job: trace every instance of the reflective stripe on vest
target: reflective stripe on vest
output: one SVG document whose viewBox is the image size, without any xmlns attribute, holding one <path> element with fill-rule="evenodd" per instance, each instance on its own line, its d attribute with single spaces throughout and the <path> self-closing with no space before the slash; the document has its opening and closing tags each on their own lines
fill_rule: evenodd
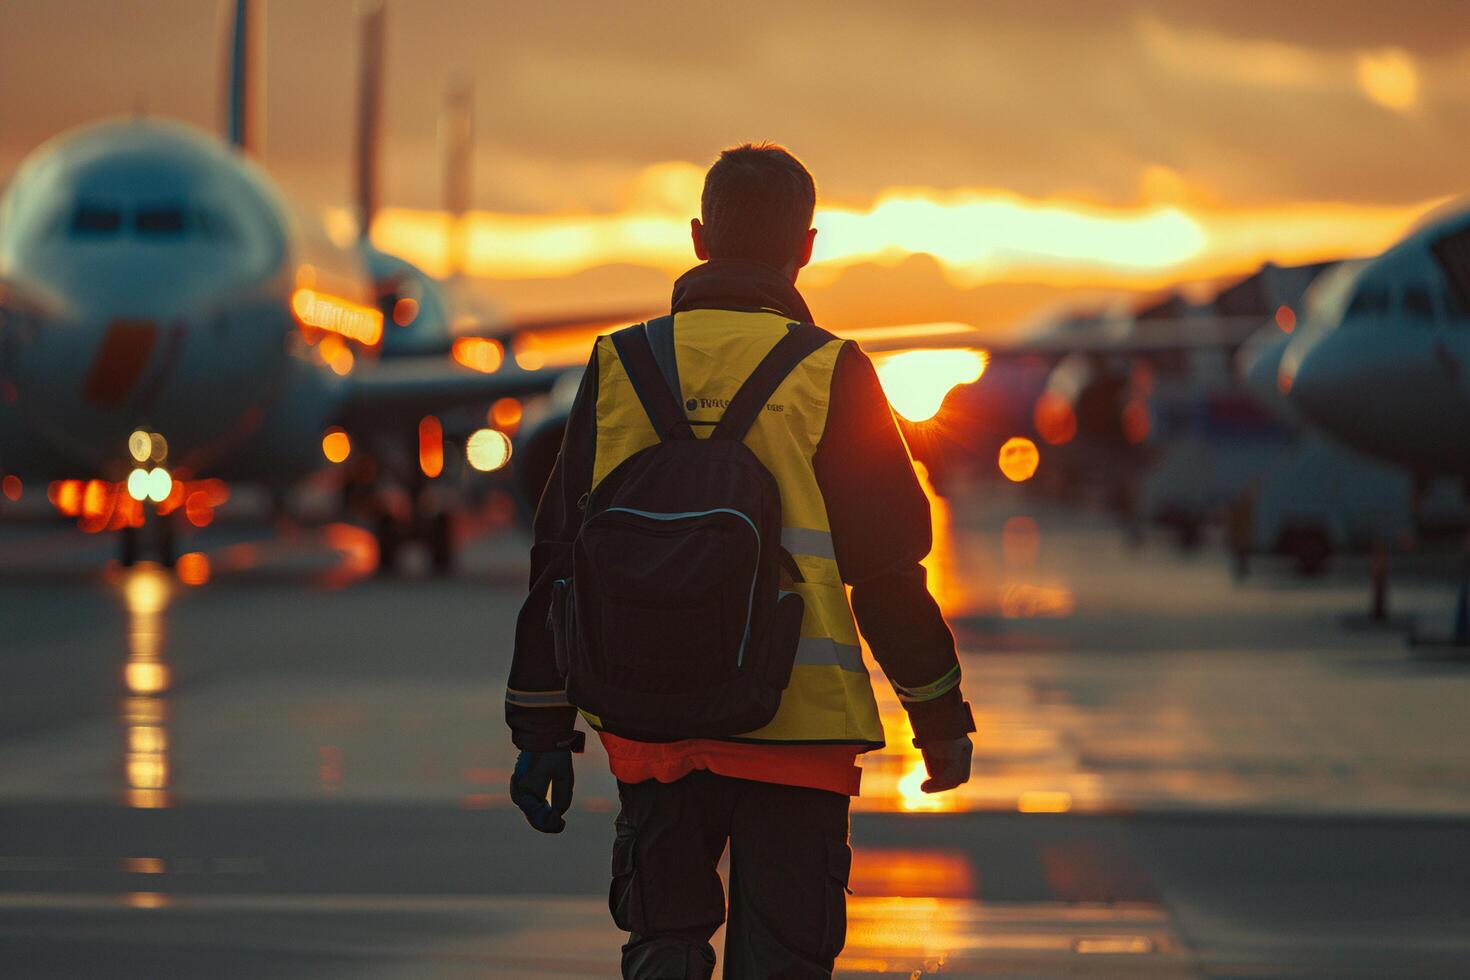
<svg viewBox="0 0 1470 980">
<path fill-rule="evenodd" d="M 806 528 L 785 527 L 782 532 L 782 546 L 793 555 L 803 554 L 835 561 L 835 554 L 830 532 Z"/>
<path fill-rule="evenodd" d="M 784 587 L 801 594 L 806 605 L 796 663 L 775 718 L 767 726 L 739 737 L 743 740 L 782 742 L 845 742 L 870 747 L 883 744 L 883 730 L 845 588 L 837 567 L 825 505 L 812 462 L 825 427 L 832 377 L 841 343 L 835 339 L 806 358 L 777 389 L 744 441 L 776 478 L 782 497 L 782 545 L 793 557 L 804 579 Z M 678 313 L 673 336 L 681 400 L 698 436 L 706 438 L 736 390 L 787 329 L 788 319 L 775 313 L 701 310 Z M 593 488 L 627 457 L 655 443 L 656 436 L 608 337 L 599 338 L 596 361 L 598 376 Z"/>
<path fill-rule="evenodd" d="M 840 643 L 827 637 L 802 637 L 798 645 L 795 664 L 805 666 L 821 666 L 834 665 L 844 670 L 866 674 L 867 669 L 864 663 L 860 646 Z"/>
</svg>

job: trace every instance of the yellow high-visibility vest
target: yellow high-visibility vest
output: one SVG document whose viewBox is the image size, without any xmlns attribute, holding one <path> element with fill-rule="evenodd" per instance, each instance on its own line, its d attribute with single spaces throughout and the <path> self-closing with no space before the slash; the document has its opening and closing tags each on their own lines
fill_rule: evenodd
<svg viewBox="0 0 1470 980">
<path fill-rule="evenodd" d="M 780 384 L 744 441 L 777 480 L 781 498 L 784 548 L 791 553 L 804 581 L 782 585 L 802 595 L 806 609 L 793 673 L 772 722 L 736 740 L 781 743 L 846 743 L 881 746 L 884 734 L 847 593 L 835 559 L 826 506 L 814 470 L 814 456 L 825 429 L 833 374 L 843 341 L 834 339 L 805 358 Z M 673 335 L 681 399 L 697 437 L 708 437 L 727 404 L 761 360 L 787 331 L 790 319 L 778 313 L 694 310 L 677 313 Z M 621 462 L 658 441 L 654 430 L 609 337 L 597 341 L 596 448 L 592 479 L 594 490 Z M 583 712 L 590 725 L 599 726 L 597 717 Z"/>
</svg>

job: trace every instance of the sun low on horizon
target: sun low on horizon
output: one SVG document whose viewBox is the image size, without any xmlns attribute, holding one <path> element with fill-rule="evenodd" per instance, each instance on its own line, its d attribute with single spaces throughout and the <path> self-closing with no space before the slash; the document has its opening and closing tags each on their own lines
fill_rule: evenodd
<svg viewBox="0 0 1470 980">
<path fill-rule="evenodd" d="M 462 270 L 477 293 L 513 315 L 663 306 L 671 279 L 694 263 L 687 238 L 704 170 L 723 146 L 768 138 L 788 146 L 813 170 L 819 189 L 816 254 L 800 283 L 817 317 L 842 328 L 954 320 L 1004 332 L 1056 306 L 1245 276 L 1267 261 L 1285 265 L 1376 253 L 1432 208 L 1464 191 L 1470 112 L 1470 47 L 1454 4 L 1417 6 L 1412 15 L 1390 7 L 1316 0 L 1269 8 L 1220 0 L 1040 0 L 986 4 L 790 4 L 755 0 L 735 12 L 692 5 L 524 5 L 513 10 L 462 0 L 386 0 L 379 210 L 371 238 L 439 276 Z M 68 128 L 111 115 L 162 116 L 218 132 L 221 59 L 218 5 L 169 0 L 136 6 L 53 0 L 0 6 L 0 185 L 34 148 Z M 264 4 L 258 161 L 283 191 L 342 235 L 354 235 L 351 180 L 359 62 L 356 0 Z M 460 206 L 449 208 L 446 113 L 450 91 L 472 92 Z"/>
<path fill-rule="evenodd" d="M 823 297 L 832 311 L 857 327 L 874 325 L 845 274 L 853 272 L 893 291 L 889 304 L 902 304 L 906 290 L 927 319 L 974 320 L 977 307 L 965 301 L 967 294 L 1019 284 L 1036 288 L 1038 296 L 1154 291 L 1179 283 L 1230 279 L 1250 273 L 1266 261 L 1290 265 L 1371 254 L 1386 247 L 1445 199 L 1384 205 L 1308 201 L 1241 207 L 1189 198 L 1182 176 L 1155 168 L 1144 176 L 1145 191 L 1165 184 L 1173 194 L 1119 207 L 1060 196 L 1038 199 L 1000 188 L 891 188 L 864 202 L 820 200 L 813 224 L 819 231 L 812 261 L 798 285 Z M 407 257 L 438 277 L 457 272 L 486 282 L 573 281 L 603 267 L 632 267 L 670 278 L 695 263 L 689 244 L 689 219 L 696 216 L 704 167 L 679 160 L 648 166 L 630 179 L 623 206 L 613 211 L 524 214 L 474 210 L 458 216 L 442 210 L 389 207 L 378 214 L 371 231 L 376 246 Z M 911 261 L 925 258 L 939 271 L 941 291 L 927 281 L 911 282 Z M 1015 304 L 980 326 L 1004 329 L 1014 325 Z M 351 212 L 339 208 L 328 212 L 329 224 L 351 229 Z M 460 234 L 464 245 L 462 268 L 451 263 L 451 243 Z"/>
</svg>

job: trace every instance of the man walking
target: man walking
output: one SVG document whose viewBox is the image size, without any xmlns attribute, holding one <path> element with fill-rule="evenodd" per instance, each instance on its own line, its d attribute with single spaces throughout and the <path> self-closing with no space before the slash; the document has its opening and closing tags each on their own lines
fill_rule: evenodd
<svg viewBox="0 0 1470 980">
<path fill-rule="evenodd" d="M 530 595 L 519 617 L 505 712 L 519 753 L 511 794 L 537 831 L 560 833 L 572 794 L 572 757 L 584 740 L 574 727 L 578 707 L 599 735 L 620 788 L 609 907 L 618 926 L 630 934 L 621 961 L 628 978 L 710 978 L 716 960 L 709 939 L 726 919 L 727 904 L 716 864 L 731 849 L 725 975 L 732 980 L 830 977 L 845 938 L 849 799 L 859 791 L 858 755 L 884 745 L 884 734 L 859 644 L 859 628 L 906 709 L 928 770 L 925 792 L 950 790 L 969 779 L 973 720 L 962 695 L 954 642 L 918 564 L 931 548 L 930 511 L 872 365 L 858 347 L 818 329 L 794 283 L 813 252 L 815 186 L 804 165 L 779 145 L 744 145 L 724 151 L 705 177 L 700 218 L 690 222 L 698 265 L 675 282 L 671 315 L 598 340 L 572 410 L 559 457 L 535 517 Z M 660 507 L 634 501 L 727 493 L 732 501 Z"/>
</svg>

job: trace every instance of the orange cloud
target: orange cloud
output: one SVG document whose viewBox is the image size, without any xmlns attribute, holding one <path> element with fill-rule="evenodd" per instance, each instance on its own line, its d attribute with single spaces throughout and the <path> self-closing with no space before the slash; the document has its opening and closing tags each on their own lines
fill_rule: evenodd
<svg viewBox="0 0 1470 980">
<path fill-rule="evenodd" d="M 1186 188 L 1175 187 L 1174 199 L 1111 207 L 1064 197 L 1031 198 L 1006 190 L 979 188 L 892 188 L 865 204 L 827 203 L 817 212 L 818 243 L 807 281 L 818 287 L 832 282 L 842 271 L 860 265 L 892 266 L 916 255 L 932 255 L 951 284 L 963 288 L 1002 282 L 1152 288 L 1183 279 L 1207 278 L 1249 271 L 1267 259 L 1288 263 L 1375 252 L 1387 246 L 1436 201 L 1402 205 L 1308 202 L 1233 208 L 1191 199 Z M 694 262 L 688 241 L 688 219 L 696 210 L 702 169 L 691 163 L 663 163 L 644 169 L 630 185 L 619 209 L 598 213 L 512 214 L 477 211 L 466 216 L 469 275 L 494 279 L 563 278 L 605 265 L 626 264 L 676 273 Z M 381 211 L 373 227 L 374 242 L 440 275 L 446 274 L 451 217 L 439 211 L 392 208 Z"/>
<path fill-rule="evenodd" d="M 1371 103 L 1404 113 L 1418 107 L 1420 90 L 1420 70 L 1414 57 L 1400 47 L 1343 51 L 1316 48 L 1272 39 L 1235 37 L 1205 29 L 1180 29 L 1158 18 L 1144 14 L 1136 23 L 1143 49 L 1155 61 L 1178 75 L 1204 78 L 1270 90 L 1277 99 L 1291 92 L 1327 93 L 1356 90 Z"/>
</svg>

